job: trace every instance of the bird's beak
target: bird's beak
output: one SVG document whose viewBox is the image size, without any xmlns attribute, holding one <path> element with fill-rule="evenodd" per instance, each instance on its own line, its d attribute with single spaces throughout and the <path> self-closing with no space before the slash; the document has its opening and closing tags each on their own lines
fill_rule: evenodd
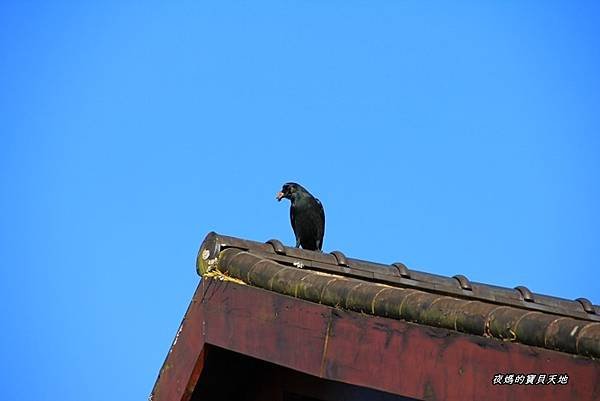
<svg viewBox="0 0 600 401">
<path fill-rule="evenodd" d="M 278 192 L 276 195 L 277 202 L 278 201 L 282 201 L 280 200 L 284 197 L 284 193 L 282 192 Z"/>
</svg>

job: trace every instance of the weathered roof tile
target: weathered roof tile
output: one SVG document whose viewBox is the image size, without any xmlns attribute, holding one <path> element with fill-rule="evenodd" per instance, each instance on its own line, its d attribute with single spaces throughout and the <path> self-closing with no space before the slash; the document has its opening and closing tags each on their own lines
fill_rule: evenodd
<svg viewBox="0 0 600 401">
<path fill-rule="evenodd" d="M 400 263 L 387 265 L 348 258 L 338 250 L 330 254 L 286 247 L 277 239 L 262 243 L 209 233 L 198 252 L 197 270 L 200 275 L 213 275 L 217 272 L 225 277 L 229 276 L 250 285 L 306 300 L 344 309 L 485 336 L 596 358 L 600 358 L 600 308 L 582 297 L 574 301 L 532 293 L 527 287 L 521 286 L 512 289 L 471 282 L 463 276 L 446 277 L 413 270 Z"/>
</svg>

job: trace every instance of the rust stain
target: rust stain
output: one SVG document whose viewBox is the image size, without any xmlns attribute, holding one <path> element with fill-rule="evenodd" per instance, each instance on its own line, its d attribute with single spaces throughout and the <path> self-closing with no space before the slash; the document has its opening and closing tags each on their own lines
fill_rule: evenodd
<svg viewBox="0 0 600 401">
<path fill-rule="evenodd" d="M 426 401 L 435 401 L 436 397 L 434 389 L 432 385 L 428 380 L 425 384 L 424 389 L 423 399 Z"/>
<path fill-rule="evenodd" d="M 326 333 L 324 343 L 320 368 L 320 377 L 325 377 L 324 374 L 326 359 L 328 343 L 332 322 L 333 319 L 331 314 L 330 313 L 327 325 Z"/>
</svg>

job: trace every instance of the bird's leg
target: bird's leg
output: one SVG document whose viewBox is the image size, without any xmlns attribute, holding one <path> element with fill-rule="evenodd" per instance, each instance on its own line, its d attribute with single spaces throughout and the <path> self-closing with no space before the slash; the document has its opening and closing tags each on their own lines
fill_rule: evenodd
<svg viewBox="0 0 600 401">
<path fill-rule="evenodd" d="M 299 238 L 296 238 L 296 248 L 300 248 L 300 242 Z"/>
</svg>

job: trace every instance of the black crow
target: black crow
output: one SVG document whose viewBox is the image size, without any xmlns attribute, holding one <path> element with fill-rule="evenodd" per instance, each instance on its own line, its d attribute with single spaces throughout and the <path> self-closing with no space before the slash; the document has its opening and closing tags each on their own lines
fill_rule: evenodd
<svg viewBox="0 0 600 401">
<path fill-rule="evenodd" d="M 321 250 L 322 248 L 325 224 L 325 216 L 323 207 L 320 201 L 311 195 L 307 190 L 297 183 L 290 182 L 283 185 L 281 191 L 277 193 L 276 199 L 279 201 L 284 198 L 291 200 L 290 215 L 291 223 L 296 239 L 296 247 L 302 246 L 303 249 L 312 250 Z"/>
</svg>

